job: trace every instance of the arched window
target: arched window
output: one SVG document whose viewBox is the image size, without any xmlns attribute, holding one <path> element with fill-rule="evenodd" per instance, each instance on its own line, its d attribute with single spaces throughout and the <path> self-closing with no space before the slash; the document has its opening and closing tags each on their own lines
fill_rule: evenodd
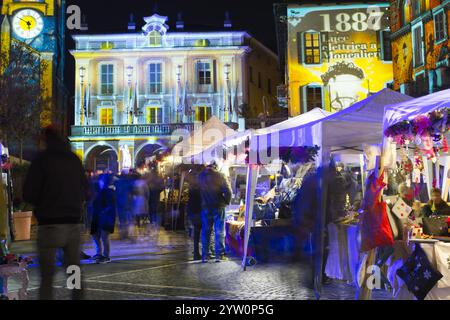
<svg viewBox="0 0 450 320">
<path fill-rule="evenodd" d="M 149 33 L 149 42 L 150 46 L 154 47 L 158 47 L 162 45 L 162 36 L 158 31 L 154 30 Z"/>
</svg>

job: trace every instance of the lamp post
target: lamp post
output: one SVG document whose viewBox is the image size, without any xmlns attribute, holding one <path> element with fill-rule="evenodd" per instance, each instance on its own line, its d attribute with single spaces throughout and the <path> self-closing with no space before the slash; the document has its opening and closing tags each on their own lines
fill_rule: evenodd
<svg viewBox="0 0 450 320">
<path fill-rule="evenodd" d="M 176 110 L 177 114 L 176 115 L 176 121 L 177 123 L 180 122 L 180 115 L 182 111 L 182 107 L 181 98 L 182 100 L 181 93 L 181 81 L 182 65 L 177 65 L 176 70 L 177 83 L 178 91 L 178 104 Z"/>
<path fill-rule="evenodd" d="M 86 69 L 85 67 L 81 67 L 79 68 L 80 86 L 81 84 L 80 91 L 81 102 L 80 105 L 80 124 L 83 125 L 84 125 L 84 94 L 83 90 L 84 86 L 84 81 Z"/>
</svg>

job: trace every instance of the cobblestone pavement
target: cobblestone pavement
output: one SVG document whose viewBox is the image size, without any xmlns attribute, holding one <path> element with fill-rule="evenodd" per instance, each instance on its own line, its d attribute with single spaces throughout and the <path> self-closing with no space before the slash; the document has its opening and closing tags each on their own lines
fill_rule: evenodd
<svg viewBox="0 0 450 320">
<path fill-rule="evenodd" d="M 316 299 L 310 287 L 310 271 L 305 264 L 295 263 L 273 263 L 256 265 L 243 272 L 238 259 L 220 263 L 211 262 L 207 264 L 190 261 L 191 245 L 183 233 L 172 233 L 161 231 L 158 237 L 143 239 L 134 243 L 112 240 L 112 263 L 105 265 L 86 263 L 83 267 L 87 300 L 174 300 L 184 299 L 259 300 L 305 300 Z M 355 287 L 336 281 L 324 287 L 321 299 L 352 300 L 355 296 Z M 39 274 L 37 265 L 30 268 L 30 284 L 29 299 L 38 299 Z M 70 292 L 65 288 L 65 276 L 61 270 L 55 278 L 57 299 L 70 299 Z M 12 249 L 23 254 L 32 251 L 33 243 L 21 243 Z M 374 292 L 374 299 L 391 299 L 386 291 Z M 89 254 L 94 254 L 92 245 L 87 243 L 84 249 Z M 12 290 L 16 284 L 12 283 Z"/>
</svg>

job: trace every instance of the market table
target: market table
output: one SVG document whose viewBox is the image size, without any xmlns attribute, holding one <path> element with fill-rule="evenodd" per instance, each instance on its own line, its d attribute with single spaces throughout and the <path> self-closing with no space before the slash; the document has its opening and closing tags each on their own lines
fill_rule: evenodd
<svg viewBox="0 0 450 320">
<path fill-rule="evenodd" d="M 450 259 L 450 244 L 439 241 L 427 243 L 425 242 L 417 242 L 413 241 L 409 243 L 406 241 L 396 241 L 394 245 L 394 255 L 387 261 L 388 269 L 387 276 L 394 289 L 394 298 L 398 300 L 414 300 L 416 299 L 413 294 L 409 292 L 405 284 L 396 274 L 397 270 L 403 266 L 408 258 L 413 253 L 413 244 L 420 245 L 423 250 L 426 254 L 432 266 L 437 270 L 437 263 L 435 250 L 438 246 Z M 429 293 L 424 300 L 450 300 L 450 286 L 447 286 L 444 282 L 444 278 L 436 284 L 436 285 Z M 447 274 L 446 280 L 449 281 Z"/>
<path fill-rule="evenodd" d="M 347 281 L 348 283 L 357 284 L 357 278 L 360 255 L 358 247 L 359 239 L 359 229 L 357 225 L 347 224 L 340 224 L 330 223 L 328 226 L 328 237 L 329 241 L 328 246 L 328 254 L 325 271 L 327 276 L 332 279 Z"/>
<path fill-rule="evenodd" d="M 3 284 L 1 294 L 5 296 L 12 297 L 12 295 L 8 293 L 8 282 L 9 278 L 13 277 L 17 277 L 21 282 L 22 286 L 18 292 L 18 300 L 27 300 L 27 292 L 29 281 L 28 273 L 27 268 L 27 263 L 23 262 L 16 264 L 10 264 L 0 265 L 0 279 Z"/>
</svg>

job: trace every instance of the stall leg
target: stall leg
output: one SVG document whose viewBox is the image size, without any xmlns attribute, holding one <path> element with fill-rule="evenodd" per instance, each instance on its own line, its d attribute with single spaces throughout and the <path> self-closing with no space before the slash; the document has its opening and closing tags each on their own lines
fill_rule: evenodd
<svg viewBox="0 0 450 320">
<path fill-rule="evenodd" d="M 248 247 L 250 235 L 253 219 L 253 213 L 254 197 L 257 180 L 259 172 L 259 167 L 255 165 L 248 165 L 247 178 L 246 199 L 245 222 L 245 231 L 244 246 L 243 259 L 242 266 L 244 271 L 246 271 L 247 265 L 247 259 Z"/>
</svg>

